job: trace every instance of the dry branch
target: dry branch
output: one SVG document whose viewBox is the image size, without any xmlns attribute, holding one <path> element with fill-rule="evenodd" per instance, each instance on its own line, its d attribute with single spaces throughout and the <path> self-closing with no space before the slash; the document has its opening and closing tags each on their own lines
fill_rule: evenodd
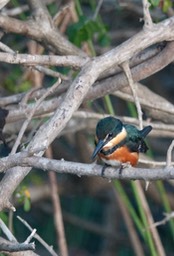
<svg viewBox="0 0 174 256">
<path fill-rule="evenodd" d="M 26 156 L 30 154 L 26 152 L 19 153 L 0 159 L 0 172 L 4 172 L 10 168 L 17 166 L 28 167 L 32 167 L 44 170 L 53 171 L 59 173 L 64 173 L 73 174 L 79 176 L 101 176 L 102 169 L 103 167 L 94 163 L 90 164 L 79 163 L 62 160 L 57 160 L 34 156 Z M 163 168 L 159 167 L 153 169 L 145 168 L 136 168 L 132 167 L 124 168 L 122 172 L 119 172 L 120 166 L 117 168 L 111 167 L 107 167 L 105 173 L 105 177 L 109 179 L 133 180 L 161 180 L 165 180 L 174 179 L 174 166 L 168 166 Z"/>
<path fill-rule="evenodd" d="M 170 41 L 174 40 L 174 16 L 159 23 L 154 25 L 147 30 L 143 30 L 119 46 L 103 55 L 99 57 L 94 58 L 85 64 L 82 69 L 69 88 L 63 100 L 51 119 L 46 124 L 42 125 L 28 146 L 28 150 L 33 152 L 35 149 L 39 148 L 41 144 L 46 149 L 65 127 L 67 123 L 83 101 L 91 87 L 104 71 L 105 71 L 116 65 L 120 65 L 122 63 L 131 59 L 135 55 L 144 49 L 156 43 L 163 41 Z M 28 173 L 32 169 L 27 167 L 25 168 L 16 167 L 7 171 L 0 184 L 0 210 L 9 205 L 9 200 L 13 192 L 18 185 Z M 10 30 L 10 26 L 5 17 L 0 16 L 0 27 L 7 26 Z M 112 87 L 105 89 L 105 94 L 109 91 L 116 90 L 112 83 Z M 165 169 L 166 177 L 170 178 L 170 172 L 166 172 L 172 169 L 170 168 Z M 138 75 L 132 71 L 133 81 L 137 81 L 134 76 Z M 48 32 L 41 36 L 42 38 L 50 36 Z M 19 26 L 17 33 L 21 33 L 20 29 L 22 29 L 21 24 L 18 24 Z M 166 65 L 162 62 L 159 68 L 161 68 Z M 151 66 L 147 68 L 151 74 Z M 44 151 L 41 151 L 39 155 L 43 155 Z M 18 26 L 14 25 L 16 21 L 14 21 L 13 28 Z M 36 33 L 36 28 L 35 26 L 34 31 Z M 54 34 L 55 31 L 50 30 Z M 55 37 L 51 35 L 52 39 Z M 150 180 L 151 176 L 147 179 Z M 37 33 L 41 33 L 38 30 Z M 122 84 L 118 86 L 122 87 Z M 26 23 L 24 25 L 25 28 Z M 169 61 L 168 57 L 167 61 Z"/>
<path fill-rule="evenodd" d="M 48 245 L 36 232 L 34 235 L 34 238 L 38 240 L 47 250 L 52 256 L 58 256 L 58 254 L 54 251 L 53 247 Z M 18 219 L 32 232 L 33 232 L 33 228 L 23 219 L 19 216 L 17 216 Z"/>
</svg>

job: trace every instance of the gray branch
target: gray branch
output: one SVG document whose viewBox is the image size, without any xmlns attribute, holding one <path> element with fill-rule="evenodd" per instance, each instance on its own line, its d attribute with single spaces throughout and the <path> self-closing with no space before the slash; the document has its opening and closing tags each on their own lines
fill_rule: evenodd
<svg viewBox="0 0 174 256">
<path fill-rule="evenodd" d="M 16 252 L 23 251 L 34 250 L 35 248 L 35 244 L 33 243 L 28 243 L 30 244 L 24 243 L 19 243 L 5 242 L 7 243 L 3 242 L 1 244 L 1 240 L 0 242 L 0 251 L 3 252 L 1 251 L 6 252 Z"/>
<path fill-rule="evenodd" d="M 88 164 L 73 162 L 62 160 L 58 160 L 50 159 L 43 157 L 31 156 L 27 156 L 27 152 L 19 153 L 0 159 L 0 172 L 3 172 L 10 168 L 17 166 L 28 167 L 32 167 L 44 170 L 45 171 L 53 171 L 59 173 L 66 173 L 75 175 L 79 176 L 99 176 L 100 178 L 102 172 L 103 166 L 94 163 Z M 120 172 L 120 165 L 118 168 L 110 167 L 105 168 L 105 178 L 111 179 L 132 180 L 165 180 L 174 179 L 174 167 L 172 166 L 153 168 L 155 169 L 149 168 L 138 168 L 130 167 L 123 168 Z"/>
</svg>

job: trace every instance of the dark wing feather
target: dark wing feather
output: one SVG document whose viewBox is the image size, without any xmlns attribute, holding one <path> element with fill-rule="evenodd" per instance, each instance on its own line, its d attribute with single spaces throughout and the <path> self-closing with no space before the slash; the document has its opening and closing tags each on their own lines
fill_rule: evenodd
<svg viewBox="0 0 174 256">
<path fill-rule="evenodd" d="M 152 129 L 152 127 L 150 126 L 145 127 L 143 130 L 139 130 L 135 127 L 131 125 L 125 125 L 126 130 L 128 135 L 126 139 L 125 144 L 129 149 L 132 152 L 140 152 L 145 153 L 148 149 L 148 148 L 144 140 L 144 139 L 147 135 Z"/>
<path fill-rule="evenodd" d="M 149 134 L 152 129 L 152 126 L 148 125 L 150 126 L 147 126 L 138 132 L 140 133 L 142 138 L 145 138 L 148 134 L 148 132 Z"/>
</svg>

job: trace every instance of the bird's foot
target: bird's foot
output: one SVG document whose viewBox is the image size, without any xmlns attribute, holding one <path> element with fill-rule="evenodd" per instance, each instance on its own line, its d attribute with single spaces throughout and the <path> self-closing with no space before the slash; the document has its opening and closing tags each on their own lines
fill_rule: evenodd
<svg viewBox="0 0 174 256">
<path fill-rule="evenodd" d="M 119 170 L 119 175 L 121 175 L 124 168 L 128 168 L 132 166 L 131 165 L 130 163 L 121 163 Z"/>
<path fill-rule="evenodd" d="M 101 174 L 101 178 L 102 176 L 104 179 L 105 175 L 105 171 L 107 167 L 109 167 L 111 166 L 105 163 L 102 168 Z"/>
</svg>

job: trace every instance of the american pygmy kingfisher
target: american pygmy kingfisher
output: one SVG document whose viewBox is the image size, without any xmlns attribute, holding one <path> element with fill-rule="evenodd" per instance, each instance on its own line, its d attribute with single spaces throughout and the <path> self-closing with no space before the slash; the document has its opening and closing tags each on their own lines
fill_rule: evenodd
<svg viewBox="0 0 174 256">
<path fill-rule="evenodd" d="M 108 165 L 114 166 L 118 166 L 119 163 L 128 163 L 134 166 L 137 164 L 140 152 L 145 153 L 148 149 L 144 139 L 152 129 L 152 126 L 146 126 L 143 130 L 138 130 L 135 126 L 128 124 L 124 124 L 118 119 L 114 117 L 111 116 L 104 118 L 99 121 L 96 127 L 96 133 L 95 142 L 96 146 L 92 155 L 92 160 L 98 155 L 101 160 Z"/>
</svg>

